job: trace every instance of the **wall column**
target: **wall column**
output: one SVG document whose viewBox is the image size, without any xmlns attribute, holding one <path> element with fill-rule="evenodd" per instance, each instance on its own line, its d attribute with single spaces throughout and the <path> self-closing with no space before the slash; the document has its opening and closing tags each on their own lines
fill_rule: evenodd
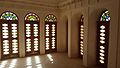
<svg viewBox="0 0 120 68">
<path fill-rule="evenodd" d="M 79 22 L 75 19 L 77 18 L 72 17 L 72 14 L 71 16 L 72 12 L 69 17 L 68 18 L 68 56 L 72 58 L 73 57 L 78 57 L 79 53 L 79 47 L 78 49 L 79 45 Z"/>
<path fill-rule="evenodd" d="M 19 31 L 19 56 L 21 57 L 25 57 L 25 33 L 24 24 L 24 20 L 20 19 L 23 17 L 21 15 L 21 18 L 19 15 L 19 19 L 20 18 L 18 24 L 19 22 L 19 27 L 18 25 Z"/>
</svg>

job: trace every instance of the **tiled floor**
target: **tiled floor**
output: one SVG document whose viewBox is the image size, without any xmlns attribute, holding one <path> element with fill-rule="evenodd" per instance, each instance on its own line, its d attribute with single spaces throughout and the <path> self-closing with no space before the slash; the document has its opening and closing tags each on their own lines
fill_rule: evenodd
<svg viewBox="0 0 120 68">
<path fill-rule="evenodd" d="M 0 68 L 86 68 L 82 66 L 82 60 L 78 58 L 74 59 L 72 59 L 68 58 L 67 53 L 55 53 L 53 54 L 49 54 L 36 56 L 32 56 L 24 58 L 19 58 L 11 59 L 0 61 Z"/>
</svg>

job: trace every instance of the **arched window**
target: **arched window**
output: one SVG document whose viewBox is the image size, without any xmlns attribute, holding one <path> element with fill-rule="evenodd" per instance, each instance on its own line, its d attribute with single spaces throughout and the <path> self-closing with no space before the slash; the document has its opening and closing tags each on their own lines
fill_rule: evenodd
<svg viewBox="0 0 120 68">
<path fill-rule="evenodd" d="M 102 67 L 107 68 L 108 57 L 108 53 L 109 41 L 109 28 L 110 18 L 109 11 L 107 10 L 103 12 L 98 22 L 97 23 L 97 64 Z"/>
<path fill-rule="evenodd" d="M 40 48 L 39 43 L 40 45 L 39 38 L 39 28 L 40 30 L 39 23 L 39 17 L 34 13 L 31 12 L 29 13 L 25 16 L 25 46 L 26 56 L 37 54 L 41 53 L 40 52 L 39 53 L 40 49 L 39 46 Z"/>
<path fill-rule="evenodd" d="M 16 14 L 12 13 L 14 12 L 7 11 L 5 12 L 1 15 L 0 19 L 5 20 L 18 20 L 18 16 L 17 18 Z"/>
<path fill-rule="evenodd" d="M 34 13 L 30 13 L 26 15 L 25 20 L 28 21 L 39 21 L 39 17 L 35 14 Z"/>
<path fill-rule="evenodd" d="M 110 16 L 108 11 L 105 11 L 100 18 L 100 21 L 110 21 Z"/>
<path fill-rule="evenodd" d="M 56 42 L 57 38 L 55 37 L 57 37 L 56 33 L 57 27 L 57 20 L 55 16 L 51 14 L 50 14 L 46 16 L 45 19 L 45 52 L 48 53 L 52 52 L 56 52 L 57 48 L 57 40 Z"/>
<path fill-rule="evenodd" d="M 5 11 L 7 12 L 3 12 L 0 17 L 0 21 L 2 33 L 1 31 L 2 34 L 0 35 L 2 35 L 1 38 L 1 43 L 2 43 L 1 48 L 2 52 L 1 50 L 2 54 L 1 52 L 2 56 L 2 59 L 10 58 L 14 57 L 18 57 L 19 55 L 19 48 L 18 33 L 18 18 L 16 14 L 10 11 Z"/>
<path fill-rule="evenodd" d="M 57 20 L 55 16 L 51 14 L 50 14 L 46 16 L 45 21 L 46 22 L 56 22 Z"/>
<path fill-rule="evenodd" d="M 84 16 L 82 15 L 80 19 L 79 26 L 80 33 L 79 31 L 80 34 L 79 35 L 80 39 L 79 37 L 80 41 L 79 48 L 80 54 L 81 59 L 83 56 L 83 42 L 84 30 L 84 24 L 83 26 L 84 22 Z"/>
</svg>

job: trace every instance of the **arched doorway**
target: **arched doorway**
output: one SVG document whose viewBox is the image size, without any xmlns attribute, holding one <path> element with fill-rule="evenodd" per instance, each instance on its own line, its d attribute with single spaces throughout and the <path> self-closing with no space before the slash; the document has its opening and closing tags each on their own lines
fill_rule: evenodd
<svg viewBox="0 0 120 68">
<path fill-rule="evenodd" d="M 4 59 L 16 57 L 19 57 L 19 47 L 18 32 L 18 18 L 16 14 L 10 11 L 5 11 L 7 12 L 3 12 L 1 15 L 0 20 L 1 34 L 1 58 Z"/>
<path fill-rule="evenodd" d="M 100 17 L 99 21 L 97 23 L 97 63 L 100 67 L 105 68 L 107 68 L 108 60 L 108 54 L 109 40 L 109 30 L 110 18 L 109 11 L 107 10 L 103 12 Z"/>
<path fill-rule="evenodd" d="M 39 36 L 39 27 L 40 29 L 39 24 L 39 20 L 40 20 L 38 16 L 34 13 L 31 12 L 29 13 L 25 16 L 25 48 L 26 56 L 33 55 L 41 54 L 40 53 L 40 47 L 39 49 L 40 45 L 39 47 L 40 42 L 38 41 L 40 41 Z"/>
<path fill-rule="evenodd" d="M 57 33 L 56 35 L 57 31 L 57 21 L 56 17 L 52 14 L 50 14 L 46 16 L 45 19 L 45 53 L 47 53 L 56 52 L 57 50 Z"/>
</svg>

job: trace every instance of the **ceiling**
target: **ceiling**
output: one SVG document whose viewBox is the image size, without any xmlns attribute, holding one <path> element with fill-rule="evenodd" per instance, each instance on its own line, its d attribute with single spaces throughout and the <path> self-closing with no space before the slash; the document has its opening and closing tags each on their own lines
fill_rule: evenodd
<svg viewBox="0 0 120 68">
<path fill-rule="evenodd" d="M 1 0 L 4 1 L 9 1 L 13 2 L 11 1 L 15 2 L 19 2 L 28 3 L 32 3 L 30 2 L 34 3 L 38 3 L 42 4 L 40 3 L 47 4 L 57 4 L 68 0 Z"/>
<path fill-rule="evenodd" d="M 55 7 L 60 6 L 58 5 L 67 1 L 70 1 L 68 0 L 0 0 L 0 3 L 6 3 L 6 5 L 9 1 L 9 3 L 20 4 L 20 5 L 24 4 L 25 5 L 29 4 L 43 6 L 51 7 Z"/>
<path fill-rule="evenodd" d="M 34 1 L 43 3 L 41 2 L 45 3 L 56 4 L 57 4 L 61 2 L 67 1 L 65 0 L 25 0 L 27 1 L 31 1 L 35 2 Z"/>
</svg>

